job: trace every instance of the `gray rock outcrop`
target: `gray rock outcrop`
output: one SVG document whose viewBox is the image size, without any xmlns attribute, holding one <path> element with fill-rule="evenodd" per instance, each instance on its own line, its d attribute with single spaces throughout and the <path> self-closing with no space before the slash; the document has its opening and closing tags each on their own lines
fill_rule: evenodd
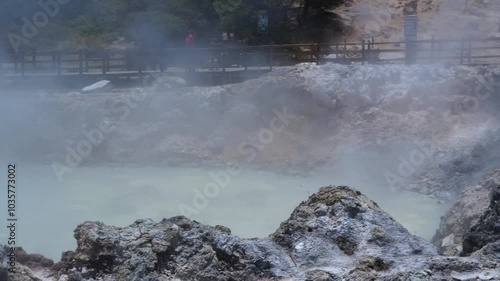
<svg viewBox="0 0 500 281">
<path fill-rule="evenodd" d="M 53 280 L 51 279 L 46 279 L 42 276 L 48 276 L 52 274 L 52 268 L 54 265 L 53 261 L 39 254 L 28 254 L 21 248 L 17 248 L 15 252 L 15 257 L 13 258 L 9 247 L 0 245 L 0 259 L 2 266 L 0 266 L 0 281 L 40 281 Z M 15 259 L 15 269 L 11 268 L 13 259 Z"/>
<path fill-rule="evenodd" d="M 481 217 L 478 223 L 473 226 L 464 236 L 463 243 L 463 254 L 468 255 L 474 252 L 482 249 L 484 255 L 494 254 L 495 257 L 500 260 L 500 185 L 496 185 L 498 186 L 492 190 L 490 204 L 488 208 Z M 483 249 L 483 247 L 487 247 L 487 249 Z"/>
<path fill-rule="evenodd" d="M 491 193 L 500 183 L 500 170 L 497 171 L 477 185 L 470 186 L 465 188 L 459 201 L 455 203 L 447 213 L 442 217 L 440 227 L 434 236 L 432 241 L 438 248 L 442 254 L 449 256 L 460 255 L 462 251 L 462 247 L 463 237 L 473 226 L 477 224 L 490 205 L 490 197 Z"/>
<path fill-rule="evenodd" d="M 108 226 L 100 222 L 86 222 L 78 226 L 75 231 L 78 246 L 75 251 L 65 252 L 61 261 L 52 267 L 42 280 L 108 280 L 191 280 L 229 281 L 234 280 L 302 280 L 312 281 L 353 280 L 500 280 L 500 261 L 485 255 L 479 254 L 468 257 L 442 257 L 437 254 L 437 249 L 430 243 L 411 234 L 377 205 L 359 191 L 348 187 L 329 186 L 321 189 L 299 205 L 274 233 L 267 238 L 243 239 L 231 234 L 228 228 L 221 226 L 211 227 L 183 217 L 175 217 L 156 222 L 149 219 L 139 220 L 127 227 Z M 41 276 L 41 272 L 37 271 L 31 275 Z M 481 221 L 489 222 L 489 217 Z"/>
</svg>

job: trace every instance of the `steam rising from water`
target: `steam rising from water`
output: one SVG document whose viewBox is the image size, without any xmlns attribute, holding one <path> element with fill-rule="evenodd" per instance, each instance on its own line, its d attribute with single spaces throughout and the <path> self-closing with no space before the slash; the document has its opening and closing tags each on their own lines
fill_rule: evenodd
<svg viewBox="0 0 500 281">
<path fill-rule="evenodd" d="M 51 168 L 46 166 L 23 166 L 19 166 L 19 220 L 19 242 L 28 252 L 38 252 L 58 261 L 62 251 L 76 249 L 76 242 L 73 238 L 73 231 L 77 224 L 87 221 L 102 221 L 108 224 L 118 226 L 127 226 L 139 218 L 152 218 L 158 221 L 164 218 L 179 215 L 178 203 L 191 203 L 194 194 L 192 188 L 201 188 L 211 179 L 207 174 L 215 169 L 193 168 L 130 168 L 122 167 L 118 168 L 104 167 L 80 168 L 62 184 L 46 175 L 51 173 Z M 437 204 L 437 201 L 410 193 L 391 193 L 387 187 L 375 182 L 367 184 L 363 178 L 356 178 L 354 174 L 366 172 L 370 168 L 359 162 L 359 170 L 350 174 L 344 174 L 327 169 L 307 178 L 279 175 L 265 171 L 245 170 L 229 184 L 219 196 L 210 200 L 210 205 L 198 215 L 191 218 L 207 224 L 229 226 L 234 233 L 243 237 L 265 237 L 276 230 L 280 222 L 286 220 L 293 209 L 321 186 L 332 184 L 348 184 L 359 188 L 404 225 L 414 234 L 430 239 L 439 224 L 439 215 L 444 213 L 446 206 Z"/>
<path fill-rule="evenodd" d="M 403 188 L 421 191 L 441 198 L 458 194 L 460 188 L 487 173 L 499 160 L 495 147 L 500 143 L 495 112 L 498 101 L 496 96 L 480 101 L 480 107 L 472 111 L 455 112 L 453 106 L 457 100 L 473 97 L 481 69 L 477 68 L 429 66 L 319 66 L 303 65 L 292 69 L 278 69 L 275 73 L 242 84 L 208 88 L 189 88 L 151 92 L 145 100 L 130 106 L 126 118 L 120 119 L 124 112 L 116 109 L 127 103 L 123 100 L 145 89 L 134 89 L 96 94 L 66 93 L 5 93 L 0 108 L 1 120 L 10 120 L 1 127 L 0 162 L 17 161 L 19 168 L 19 209 L 20 219 L 19 238 L 28 251 L 41 252 L 58 260 L 61 251 L 74 248 L 72 229 L 85 220 L 102 220 L 108 224 L 124 226 L 139 218 L 150 217 L 157 220 L 180 214 L 179 204 L 193 202 L 193 188 L 201 188 L 210 181 L 208 172 L 229 162 L 242 164 L 243 174 L 231 178 L 231 183 L 195 218 L 203 223 L 228 225 L 237 234 L 247 237 L 268 235 L 274 231 L 299 203 L 323 185 L 349 185 L 360 189 L 414 233 L 427 238 L 431 238 L 447 205 L 409 192 L 392 191 L 384 175 L 389 171 L 397 174 L 401 159 L 408 159 L 418 140 L 432 141 L 436 152 L 426 158 L 402 184 Z M 82 132 L 96 129 L 103 118 L 109 118 L 116 126 L 81 164 L 65 175 L 61 184 L 50 167 L 55 161 L 66 165 L 67 147 L 73 148 L 85 138 Z M 260 151 L 254 147 L 257 156 L 251 161 L 238 148 L 268 126 L 276 110 L 284 109 L 297 116 Z M 309 177 L 277 175 L 274 171 L 305 174 Z"/>
</svg>

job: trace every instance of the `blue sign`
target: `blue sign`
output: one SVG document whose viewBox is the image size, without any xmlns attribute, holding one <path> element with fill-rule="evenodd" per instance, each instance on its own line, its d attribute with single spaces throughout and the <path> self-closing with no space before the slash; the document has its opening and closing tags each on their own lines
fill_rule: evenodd
<svg viewBox="0 0 500 281">
<path fill-rule="evenodd" d="M 418 16 L 416 15 L 406 15 L 404 18 L 404 33 L 405 41 L 415 41 L 417 40 L 418 30 Z"/>
<path fill-rule="evenodd" d="M 268 33 L 269 31 L 269 19 L 268 12 L 266 11 L 260 11 L 259 14 L 258 29 L 259 33 Z"/>
</svg>

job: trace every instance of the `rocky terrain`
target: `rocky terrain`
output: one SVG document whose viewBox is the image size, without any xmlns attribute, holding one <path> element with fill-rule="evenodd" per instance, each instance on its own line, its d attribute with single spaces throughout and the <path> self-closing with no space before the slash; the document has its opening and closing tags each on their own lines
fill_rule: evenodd
<svg viewBox="0 0 500 281">
<path fill-rule="evenodd" d="M 223 226 L 207 226 L 183 217 L 175 217 L 157 222 L 148 219 L 138 220 L 128 227 L 118 228 L 98 222 L 85 222 L 75 229 L 74 236 L 78 243 L 77 250 L 63 253 L 62 260 L 55 265 L 39 256 L 26 256 L 22 251 L 18 262 L 24 262 L 27 267 L 18 264 L 18 272 L 10 280 L 194 280 L 304 280 L 312 281 L 347 280 L 500 280 L 500 260 L 498 256 L 498 224 L 500 187 L 496 188 L 489 207 L 477 224 L 468 231 L 464 240 L 464 248 L 469 257 L 446 257 L 438 255 L 437 250 L 432 244 L 411 234 L 367 197 L 355 189 L 344 187 L 324 187 L 301 203 L 273 234 L 263 239 L 242 239 L 231 234 L 231 230 Z M 5 266 L 6 252 L 2 252 Z"/>
<path fill-rule="evenodd" d="M 474 226 L 479 223 L 479 221 L 490 205 L 492 195 L 500 184 L 500 172 L 498 169 L 494 174 L 484 180 L 476 185 L 466 187 L 463 192 L 460 199 L 447 213 L 442 219 L 441 225 L 432 241 L 440 250 L 443 254 L 448 256 L 459 255 L 463 253 L 470 253 L 471 249 L 462 249 L 464 235 Z"/>
<path fill-rule="evenodd" d="M 367 150 L 378 154 L 372 172 L 384 176 L 388 185 L 456 203 L 442 219 L 441 225 L 431 242 L 412 235 L 371 200 L 356 190 L 348 187 L 324 187 L 300 204 L 284 222 L 267 238 L 242 239 L 223 226 L 208 226 L 184 217 L 175 217 L 156 222 L 150 219 L 140 219 L 127 227 L 108 226 L 100 222 L 84 222 L 76 228 L 74 234 L 78 247 L 62 254 L 62 260 L 54 262 L 40 255 L 17 250 L 16 274 L 10 276 L 14 281 L 167 280 L 289 280 L 312 281 L 355 280 L 500 280 L 500 170 L 500 149 L 499 97 L 500 67 L 367 65 L 359 66 L 305 64 L 294 67 L 277 69 L 271 73 L 245 83 L 206 88 L 188 87 L 184 81 L 169 77 L 156 77 L 156 82 L 140 88 L 126 90 L 109 87 L 100 91 L 16 93 L 6 94 L 0 109 L 8 123 L 0 126 L 0 133 L 20 141 L 14 144 L 1 145 L 0 156 L 25 161 L 74 166 L 101 165 L 216 166 L 237 165 L 302 175 L 324 167 L 345 165 L 338 156 L 345 151 Z M 477 1 L 429 0 L 419 2 L 419 39 L 499 36 L 500 1 Z M 398 41 L 403 38 L 403 10 L 406 0 L 354 0 L 337 10 L 350 30 L 347 40 L 370 38 Z M 0 281 L 7 280 L 8 247 L 0 247 Z M 83 140 L 92 144 L 92 152 L 84 156 L 74 157 Z M 78 163 L 68 163 L 68 159 L 76 159 Z M 277 131 L 277 120 L 283 126 Z"/>
<path fill-rule="evenodd" d="M 500 130 L 498 120 L 500 69 L 491 67 L 387 66 L 300 65 L 292 68 L 278 69 L 260 78 L 241 83 L 215 87 L 187 87 L 180 82 L 159 80 L 154 86 L 127 90 L 115 89 L 92 93 L 73 92 L 67 93 L 40 92 L 33 95 L 11 95 L 1 104 L 2 114 L 9 115 L 11 121 L 0 129 L 4 133 L 20 140 L 1 153 L 4 157 L 69 167 L 83 165 L 137 165 L 212 166 L 225 167 L 228 163 L 296 174 L 305 174 L 326 166 L 342 164 L 336 162 L 339 154 L 350 148 L 356 150 L 363 149 L 380 153 L 379 161 L 386 162 L 388 166 L 377 165 L 378 174 L 387 176 L 391 185 L 450 200 L 465 187 L 475 183 L 498 167 L 498 152 L 495 148 L 500 144 Z M 90 154 L 77 157 L 77 163 L 68 162 L 80 146 L 85 143 L 93 146 Z M 399 162 L 410 161 L 409 156 L 413 157 L 409 172 L 401 171 Z M 22 115 L 16 114 L 15 108 L 24 108 Z"/>
<path fill-rule="evenodd" d="M 180 216 L 162 221 L 139 220 L 129 227 L 119 228 L 95 222 L 82 223 L 74 232 L 79 246 L 75 251 L 64 253 L 62 261 L 54 265 L 42 257 L 28 255 L 19 266 L 18 280 L 287 280 L 498 280 L 497 210 L 496 174 L 476 185 L 499 167 L 500 125 L 498 121 L 500 69 L 492 67 L 396 66 L 378 66 L 312 65 L 306 64 L 291 68 L 283 68 L 245 83 L 206 88 L 189 87 L 172 78 L 136 89 L 106 89 L 102 92 L 41 92 L 31 95 L 6 95 L 0 109 L 11 121 L 0 128 L 0 132 L 20 140 L 0 155 L 28 162 L 55 163 L 71 166 L 68 160 L 80 160 L 75 165 L 121 165 L 224 166 L 229 163 L 269 170 L 305 174 L 323 167 L 342 167 L 358 176 L 365 174 L 339 155 L 344 152 L 366 150 L 375 154 L 370 173 L 385 176 L 389 185 L 449 201 L 460 200 L 445 218 L 432 244 L 412 235 L 368 198 L 349 188 L 325 187 L 298 206 L 288 220 L 266 239 L 241 239 L 222 226 L 210 227 Z M 92 153 L 75 157 L 83 142 L 92 143 Z M 21 107 L 23 114 L 16 114 Z"/>
<path fill-rule="evenodd" d="M 481 217 L 478 223 L 473 226 L 464 236 L 463 241 L 463 255 L 470 255 L 477 251 L 482 251 L 478 254 L 487 254 L 498 259 L 500 258 L 499 246 L 500 230 L 500 186 L 498 186 L 491 191 L 490 199 L 491 198 L 490 204 L 487 210 Z"/>
<path fill-rule="evenodd" d="M 419 18 L 419 39 L 441 38 L 484 37 L 493 37 L 500 36 L 500 20 L 498 16 L 500 9 L 500 1 L 496 0 L 483 1 L 479 0 L 427 0 L 418 2 L 417 11 Z M 412 0 L 353 0 L 335 10 L 343 18 L 346 25 L 352 28 L 348 39 L 357 40 L 373 36 L 380 41 L 401 41 L 404 37 L 404 27 L 403 12 L 405 5 Z"/>
</svg>

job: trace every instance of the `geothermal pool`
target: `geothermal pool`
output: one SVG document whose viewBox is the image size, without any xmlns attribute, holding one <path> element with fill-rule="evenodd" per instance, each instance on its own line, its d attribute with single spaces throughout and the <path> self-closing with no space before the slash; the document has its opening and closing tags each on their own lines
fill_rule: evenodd
<svg viewBox="0 0 500 281">
<path fill-rule="evenodd" d="M 73 237 L 73 231 L 78 224 L 87 220 L 98 221 L 117 226 L 126 226 L 141 218 L 151 218 L 157 221 L 180 214 L 179 204 L 184 203 L 191 206 L 194 194 L 193 189 L 200 188 L 213 181 L 209 174 L 218 170 L 201 168 L 121 167 L 79 167 L 65 177 L 62 183 L 58 181 L 50 165 L 44 166 L 36 165 L 28 166 L 18 162 L 18 241 L 28 252 L 39 253 L 58 261 L 63 251 L 76 249 L 76 242 Z M 405 192 L 394 192 L 375 181 L 371 184 L 361 177 L 357 179 L 351 175 L 346 179 L 345 175 L 328 169 L 318 172 L 310 177 L 287 176 L 269 172 L 246 169 L 237 176 L 233 176 L 228 186 L 216 197 L 210 200 L 210 205 L 191 218 L 210 225 L 224 225 L 230 227 L 234 234 L 249 238 L 254 237 L 265 237 L 277 229 L 280 222 L 286 219 L 297 205 L 322 186 L 331 185 L 349 185 L 359 189 L 376 202 L 414 234 L 430 240 L 439 224 L 439 218 L 446 210 L 448 206 L 438 204 L 437 200 Z M 5 241 L 5 233 L 0 239 Z"/>
</svg>

